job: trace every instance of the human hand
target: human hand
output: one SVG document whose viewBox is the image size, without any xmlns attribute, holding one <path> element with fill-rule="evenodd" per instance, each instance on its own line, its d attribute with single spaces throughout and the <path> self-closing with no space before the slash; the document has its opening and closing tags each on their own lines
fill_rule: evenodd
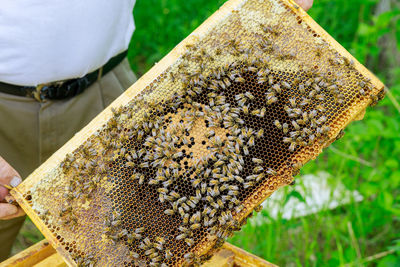
<svg viewBox="0 0 400 267">
<path fill-rule="evenodd" d="M 16 207 L 15 205 L 4 203 L 3 202 L 5 198 L 9 192 L 7 188 L 1 185 L 7 185 L 13 187 L 17 186 L 22 180 L 16 170 L 14 169 L 0 156 L 0 220 L 6 220 L 10 219 L 24 215 L 24 211 L 20 207 Z"/>
<path fill-rule="evenodd" d="M 295 2 L 299 5 L 306 11 L 307 11 L 311 8 L 313 4 L 313 0 L 295 0 Z"/>
</svg>

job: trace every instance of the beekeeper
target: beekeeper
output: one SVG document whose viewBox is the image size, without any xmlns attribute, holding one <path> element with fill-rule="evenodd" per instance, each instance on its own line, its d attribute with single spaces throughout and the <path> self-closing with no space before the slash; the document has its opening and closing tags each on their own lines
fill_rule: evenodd
<svg viewBox="0 0 400 267">
<path fill-rule="evenodd" d="M 13 243 L 25 219 L 23 210 L 11 204 L 5 203 L 4 199 L 8 192 L 8 188 L 16 186 L 36 168 L 116 98 L 136 80 L 126 58 L 128 46 L 135 28 L 132 13 L 135 0 L 70 0 L 66 1 L 30 0 L 2 0 L 0 7 L 0 227 L 0 262 L 8 257 Z M 313 0 L 296 0 L 306 10 L 311 7 Z"/>
</svg>

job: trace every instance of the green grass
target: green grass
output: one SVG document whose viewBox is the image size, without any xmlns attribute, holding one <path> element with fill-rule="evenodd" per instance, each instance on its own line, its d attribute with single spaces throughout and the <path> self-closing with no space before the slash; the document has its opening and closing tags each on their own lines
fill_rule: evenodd
<svg viewBox="0 0 400 267">
<path fill-rule="evenodd" d="M 179 0 L 143 0 L 137 2 L 133 12 L 136 25 L 136 29 L 131 42 L 128 53 L 128 58 L 134 71 L 140 75 L 144 74 L 148 69 L 163 57 L 198 26 L 207 18 L 217 10 L 225 1 L 221 0 L 191 0 L 187 1 Z"/>
<path fill-rule="evenodd" d="M 331 210 L 326 210 L 300 219 L 288 220 L 278 218 L 270 223 L 256 226 L 253 219 L 229 241 L 274 263 L 284 266 L 334 266 L 346 264 L 357 266 L 367 265 L 390 266 L 400 265 L 399 249 L 390 248 L 400 243 L 400 221 L 400 197 L 399 193 L 400 177 L 399 165 L 400 153 L 400 110 L 396 110 L 391 100 L 387 97 L 377 107 L 369 108 L 363 121 L 354 122 L 348 128 L 344 137 L 332 145 L 334 149 L 328 149 L 315 161 L 309 163 L 302 169 L 301 174 L 316 173 L 321 170 L 325 170 L 351 190 L 358 190 L 364 197 L 364 202 L 354 203 Z M 377 17 L 373 13 L 377 1 L 343 1 L 317 0 L 310 12 L 311 16 L 360 61 L 365 64 L 384 81 L 390 81 L 391 92 L 396 100 L 400 102 L 400 69 L 386 69 L 379 61 L 381 51 L 377 44 L 382 35 L 389 33 L 399 26 L 398 18 L 399 10 L 393 10 Z M 224 2 L 219 0 L 177 0 L 163 1 L 138 1 L 134 12 L 137 27 L 129 53 L 129 59 L 134 70 L 140 74 L 145 72 L 166 54 Z M 259 216 L 269 217 L 267 212 L 263 211 Z"/>
<path fill-rule="evenodd" d="M 345 136 L 323 152 L 318 159 L 304 166 L 298 179 L 304 174 L 314 174 L 322 170 L 330 173 L 335 179 L 340 181 L 350 190 L 358 190 L 364 197 L 364 201 L 351 203 L 333 210 L 326 210 L 298 219 L 286 220 L 279 217 L 261 225 L 256 225 L 256 220 L 250 219 L 247 225 L 229 241 L 269 261 L 282 266 L 335 266 L 347 264 L 351 266 L 400 266 L 400 114 L 400 110 L 396 109 L 395 103 L 400 101 L 400 63 L 395 67 L 389 69 L 381 59 L 384 52 L 377 44 L 379 39 L 386 34 L 397 34 L 397 48 L 400 47 L 400 35 L 394 30 L 400 27 L 399 17 L 400 12 L 397 8 L 378 16 L 373 16 L 376 0 L 340 0 L 334 1 L 316 0 L 314 6 L 310 11 L 311 16 L 362 63 L 365 64 L 381 78 L 391 89 L 392 98 L 387 97 L 374 108 L 368 108 L 364 120 L 352 123 L 346 130 Z M 225 1 L 219 0 L 148 0 L 137 2 L 134 12 L 137 29 L 133 37 L 129 50 L 128 57 L 134 71 L 140 75 L 144 73 L 216 10 Z M 36 230 L 28 224 L 19 237 L 19 244 L 23 247 L 39 240 Z M 263 211 L 256 216 L 270 217 L 267 211 Z"/>
</svg>

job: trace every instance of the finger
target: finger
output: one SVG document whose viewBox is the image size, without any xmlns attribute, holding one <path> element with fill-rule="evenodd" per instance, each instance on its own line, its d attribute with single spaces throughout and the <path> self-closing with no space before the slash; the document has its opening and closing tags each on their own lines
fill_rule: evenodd
<svg viewBox="0 0 400 267">
<path fill-rule="evenodd" d="M 25 215 L 25 213 L 22 209 L 22 208 L 9 204 L 5 203 L 0 203 L 0 220 L 7 220 Z"/>
<path fill-rule="evenodd" d="M 20 177 L 20 176 L 16 170 L 12 167 L 0 156 L 0 183 L 10 185 L 10 181 L 14 178 L 12 177 Z"/>
<path fill-rule="evenodd" d="M 17 213 L 18 212 L 18 208 L 15 206 L 10 204 L 4 203 L 0 203 L 0 219 L 3 219 L 9 216 L 11 216 Z"/>
<path fill-rule="evenodd" d="M 0 186 L 0 201 L 3 201 L 6 195 L 8 195 L 8 189 L 4 188 L 6 187 Z"/>
<path fill-rule="evenodd" d="M 313 0 L 295 0 L 295 2 L 299 5 L 306 11 L 307 11 L 311 8 L 313 4 Z"/>
<path fill-rule="evenodd" d="M 7 195 L 4 200 L 5 200 L 5 202 L 9 204 L 13 204 L 17 202 L 16 201 L 14 197 L 10 195 Z"/>
<path fill-rule="evenodd" d="M 13 177 L 20 177 L 20 176 L 16 170 L 10 165 L 0 156 L 0 182 L 4 184 L 9 184 Z"/>
<path fill-rule="evenodd" d="M 22 208 L 18 207 L 17 210 L 18 210 L 17 213 L 14 214 L 0 219 L 1 220 L 8 220 L 19 217 L 24 216 L 25 214 L 24 210 Z"/>
<path fill-rule="evenodd" d="M 13 176 L 10 181 L 6 184 L 2 182 L 0 182 L 0 201 L 4 200 L 4 198 L 9 192 L 9 186 L 14 187 L 15 187 L 21 183 L 22 181 L 22 179 L 21 178 L 17 176 Z M 0 178 L 2 174 L 0 170 Z"/>
</svg>

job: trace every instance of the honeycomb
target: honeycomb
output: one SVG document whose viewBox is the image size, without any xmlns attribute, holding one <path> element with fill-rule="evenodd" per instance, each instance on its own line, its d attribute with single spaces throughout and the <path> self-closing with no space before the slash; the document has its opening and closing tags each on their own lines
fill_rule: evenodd
<svg viewBox="0 0 400 267">
<path fill-rule="evenodd" d="M 46 237 L 71 266 L 169 266 L 198 265 L 207 260 L 233 232 L 239 230 L 253 210 L 258 210 L 262 201 L 278 188 L 292 183 L 301 166 L 318 155 L 324 147 L 343 135 L 343 130 L 351 121 L 360 117 L 367 106 L 374 104 L 383 97 L 383 85 L 327 34 L 292 1 L 276 0 L 232 0 L 227 3 L 133 86 L 22 183 L 12 193 Z"/>
</svg>

